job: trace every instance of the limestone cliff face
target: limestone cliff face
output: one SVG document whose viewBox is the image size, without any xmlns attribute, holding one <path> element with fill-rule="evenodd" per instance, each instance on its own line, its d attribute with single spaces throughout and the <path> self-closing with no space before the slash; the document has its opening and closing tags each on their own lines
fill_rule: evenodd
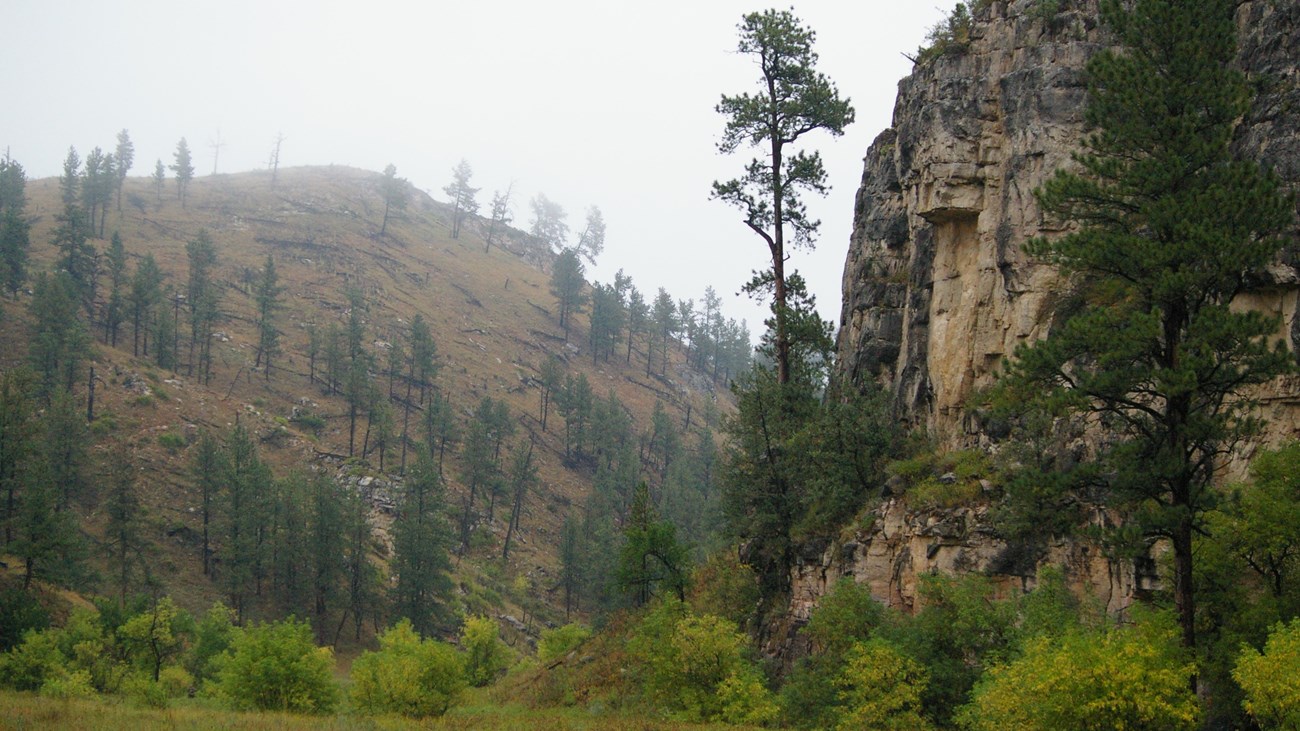
<svg viewBox="0 0 1300 731">
<path fill-rule="evenodd" d="M 1054 18 L 1042 17 L 1042 0 L 996 0 L 977 14 L 969 47 L 920 66 L 900 83 L 893 127 L 880 135 L 867 153 L 843 283 L 844 297 L 838 346 L 842 375 L 858 383 L 875 380 L 891 390 L 901 411 L 912 424 L 925 427 L 942 443 L 955 446 L 977 441 L 979 430 L 965 407 L 973 391 L 990 383 L 1002 360 L 1020 343 L 1042 337 L 1050 326 L 1059 282 L 1056 270 L 1028 259 L 1021 247 L 1030 238 L 1055 232 L 1043 217 L 1033 192 L 1081 146 L 1086 92 L 1082 68 L 1106 40 L 1097 25 L 1097 0 L 1070 0 Z M 1246 0 L 1237 11 L 1242 31 L 1239 64 L 1263 89 L 1236 142 L 1242 152 L 1271 165 L 1292 185 L 1300 181 L 1300 6 L 1295 0 Z M 1300 319 L 1295 316 L 1300 273 L 1292 257 L 1278 262 L 1246 304 L 1282 313 L 1286 321 L 1286 336 L 1300 342 Z M 1299 392 L 1288 382 L 1274 393 L 1288 407 Z M 1295 418 L 1280 420 L 1289 429 Z"/>
<path fill-rule="evenodd" d="M 1020 344 L 1047 334 L 1061 282 L 1054 268 L 1034 262 L 1021 249 L 1029 238 L 1055 233 L 1040 211 L 1033 192 L 1081 146 L 1086 93 L 1082 71 L 1089 57 L 1103 47 L 1096 0 L 1066 0 L 1055 18 L 1042 17 L 1042 0 L 996 0 L 977 14 L 969 48 L 922 65 L 900 83 L 892 128 L 881 133 L 867 152 L 843 283 L 844 298 L 838 345 L 841 376 L 859 384 L 874 380 L 890 390 L 903 417 L 951 448 L 978 443 L 981 428 L 965 407 L 973 392 L 990 383 L 1001 361 Z M 1007 592 L 1028 588 L 1043 562 L 1063 567 L 1071 583 L 1119 611 L 1155 582 L 1154 560 L 1116 562 L 1082 542 L 1063 542 L 1023 557 L 992 534 L 984 507 L 917 513 L 890 499 L 868 524 L 849 527 L 830 545 L 806 546 L 793 574 L 790 612 L 768 631 L 768 650 L 786 653 L 821 596 L 842 576 L 866 584 L 877 599 L 905 611 L 916 607 L 918 576 L 930 573 L 983 572 L 998 578 Z M 1272 166 L 1294 187 L 1300 190 L 1300 0 L 1244 0 L 1237 10 L 1242 34 L 1238 62 L 1262 90 L 1235 143 L 1240 150 Z M 1300 258 L 1293 252 L 1281 258 L 1239 304 L 1280 313 L 1286 322 L 1281 336 L 1300 344 L 1296 302 L 1300 284 Z M 1264 399 L 1272 423 L 1270 441 L 1296 435 L 1300 425 L 1300 380 L 1278 381 Z"/>
</svg>

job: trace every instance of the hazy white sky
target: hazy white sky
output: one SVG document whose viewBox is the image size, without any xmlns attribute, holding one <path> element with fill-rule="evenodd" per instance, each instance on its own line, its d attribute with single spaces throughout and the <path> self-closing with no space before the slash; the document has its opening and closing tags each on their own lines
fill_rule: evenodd
<svg viewBox="0 0 1300 731">
<path fill-rule="evenodd" d="M 753 270 L 766 266 L 766 249 L 732 208 L 708 198 L 711 181 L 736 176 L 749 156 L 720 157 L 714 148 L 724 122 L 713 110 L 721 94 L 750 90 L 758 76 L 752 61 L 734 52 L 741 15 L 768 7 L 750 0 L 663 0 L 655 2 L 481 0 L 464 2 L 274 0 L 158 1 L 6 0 L 3 5 L 4 42 L 0 43 L 0 144 L 35 177 L 57 175 L 69 144 L 83 155 L 97 145 L 111 152 L 118 129 L 128 128 L 137 149 L 133 175 L 149 175 L 157 157 L 170 164 L 177 139 L 187 137 L 201 175 L 213 171 L 212 140 L 222 139 L 221 173 L 265 168 L 274 137 L 285 134 L 281 165 L 343 164 L 379 171 L 390 162 L 415 185 L 441 200 L 451 169 L 462 157 L 471 163 L 485 213 L 493 191 L 515 182 L 515 224 L 527 229 L 530 198 L 540 192 L 565 206 L 571 228 L 580 229 L 588 205 L 600 206 L 608 224 L 607 250 L 588 278 L 609 281 L 621 265 L 650 294 L 663 285 L 677 298 L 697 298 L 710 283 L 728 301 L 727 312 L 761 331 L 762 306 L 733 295 Z M 841 276 L 865 148 L 890 121 L 897 81 L 912 69 L 902 52 L 914 52 L 927 30 L 953 4 L 945 0 L 810 0 L 793 2 L 794 13 L 816 30 L 820 67 L 857 108 L 857 122 L 838 140 L 820 132 L 805 139 L 824 155 L 834 190 L 810 208 L 824 222 L 816 252 L 796 252 L 792 261 L 814 287 L 823 316 L 838 321 Z"/>
</svg>

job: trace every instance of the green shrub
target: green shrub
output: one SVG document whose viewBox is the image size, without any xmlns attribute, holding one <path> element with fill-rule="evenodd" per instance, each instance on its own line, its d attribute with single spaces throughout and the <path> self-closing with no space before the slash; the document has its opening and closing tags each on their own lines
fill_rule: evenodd
<svg viewBox="0 0 1300 731">
<path fill-rule="evenodd" d="M 1277 624 L 1269 635 L 1262 652 L 1248 646 L 1243 646 L 1232 674 L 1245 693 L 1244 709 L 1264 728 L 1300 729 L 1300 619 L 1293 619 L 1289 625 Z"/>
<path fill-rule="evenodd" d="M 1176 730 L 1198 728 L 1200 707 L 1188 684 L 1195 668 L 1180 645 L 1178 626 L 1166 615 L 1143 618 L 1135 626 L 1099 632 L 1073 632 L 1060 637 L 1041 636 L 1027 642 L 1019 659 L 990 669 L 975 687 L 970 704 L 960 710 L 957 719 L 962 727 L 973 731 L 1011 729 L 1065 731 L 1099 729 L 1146 728 Z"/>
<path fill-rule="evenodd" d="M 466 619 L 461 636 L 461 644 L 467 655 L 466 662 L 466 673 L 469 683 L 476 687 L 483 687 L 493 682 L 509 665 L 509 650 L 499 638 L 499 629 L 495 621 L 485 616 L 471 616 Z"/>
<path fill-rule="evenodd" d="M 21 644 L 0 656 L 0 685 L 10 689 L 24 691 L 38 691 L 48 680 L 66 675 L 66 664 L 57 642 L 57 630 L 36 631 L 32 630 L 26 633 Z"/>
<path fill-rule="evenodd" d="M 194 641 L 185 658 L 185 667 L 198 684 L 215 676 L 219 668 L 221 660 L 231 645 L 235 634 L 234 611 L 217 601 L 196 625 Z"/>
<path fill-rule="evenodd" d="M 547 663 L 565 656 L 591 637 L 592 633 L 590 629 L 576 623 L 571 623 L 560 627 L 542 631 L 538 645 L 538 659 L 542 662 Z"/>
<path fill-rule="evenodd" d="M 96 696 L 96 692 L 90 673 L 83 669 L 82 669 L 48 678 L 42 685 L 40 689 L 40 694 L 47 697 L 57 699 L 88 698 Z"/>
<path fill-rule="evenodd" d="M 939 454 L 925 453 L 910 459 L 893 462 L 888 467 L 888 472 L 902 480 L 905 486 L 905 499 L 910 507 L 921 509 L 949 509 L 969 504 L 979 499 L 983 491 L 982 481 L 989 480 L 996 483 L 996 471 L 989 456 L 979 449 L 970 449 Z"/>
<path fill-rule="evenodd" d="M 325 419 L 315 414 L 308 412 L 301 412 L 290 420 L 300 427 L 309 430 L 314 434 L 318 435 L 325 428 L 326 424 Z"/>
<path fill-rule="evenodd" d="M 923 731 L 932 727 L 922 715 L 921 698 L 928 684 L 929 674 L 922 665 L 885 640 L 873 639 L 855 645 L 849 650 L 844 668 L 835 681 L 841 706 L 837 728 L 841 731 L 860 729 L 881 729 L 887 731 Z"/>
<path fill-rule="evenodd" d="M 639 673 L 649 699 L 683 721 L 722 721 L 753 724 L 771 721 L 779 711 L 775 699 L 762 683 L 759 671 L 744 655 L 749 640 L 729 620 L 711 615 L 692 615 L 680 602 L 664 601 L 648 613 L 634 631 L 628 643 L 629 649 L 640 665 Z"/>
<path fill-rule="evenodd" d="M 237 709 L 272 710 L 302 713 L 331 713 L 337 704 L 339 692 L 332 676 L 334 661 L 331 649 L 315 647 L 309 624 L 291 619 L 265 624 L 255 624 L 236 632 L 228 654 L 221 663 L 217 691 Z"/>
<path fill-rule="evenodd" d="M 351 697 L 353 705 L 362 712 L 374 714 L 392 713 L 416 718 L 444 715 L 466 685 L 464 661 L 458 652 L 447 644 L 419 637 L 406 618 L 379 636 L 380 651 L 363 653 L 353 664 Z"/>
<path fill-rule="evenodd" d="M 186 440 L 184 436 L 175 432 L 168 431 L 158 435 L 157 440 L 159 444 L 170 452 L 175 453 L 186 446 Z"/>
</svg>

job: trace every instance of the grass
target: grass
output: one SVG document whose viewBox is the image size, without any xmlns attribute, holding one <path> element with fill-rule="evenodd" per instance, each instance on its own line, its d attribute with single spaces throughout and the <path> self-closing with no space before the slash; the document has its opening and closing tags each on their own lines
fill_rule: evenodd
<svg viewBox="0 0 1300 731">
<path fill-rule="evenodd" d="M 679 729 L 718 729 L 739 728 L 715 724 L 688 724 L 624 715 L 594 715 L 582 709 L 530 709 L 520 705 L 492 703 L 483 693 L 470 697 L 470 705 L 458 707 L 442 718 L 418 720 L 342 715 L 324 717 L 274 713 L 243 713 L 204 707 L 193 701 L 167 709 L 145 709 L 114 699 L 79 699 L 53 700 L 32 694 L 3 691 L 0 695 L 0 729 L 25 730 L 89 729 L 146 731 L 172 729 L 259 731 L 402 731 L 408 729 L 474 729 L 508 731 L 525 728 L 535 731 L 579 730 L 584 731 L 673 731 Z"/>
</svg>

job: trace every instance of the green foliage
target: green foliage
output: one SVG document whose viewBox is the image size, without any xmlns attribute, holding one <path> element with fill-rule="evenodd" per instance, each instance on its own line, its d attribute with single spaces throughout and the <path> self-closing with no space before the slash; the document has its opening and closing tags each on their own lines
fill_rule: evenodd
<svg viewBox="0 0 1300 731">
<path fill-rule="evenodd" d="M 219 669 L 220 661 L 232 644 L 236 631 L 234 623 L 235 613 L 218 601 L 211 606 L 200 621 L 196 624 L 192 646 L 185 658 L 186 670 L 191 673 L 197 682 L 202 682 L 214 677 Z"/>
<path fill-rule="evenodd" d="M 977 448 L 946 453 L 925 454 L 890 464 L 888 469 L 890 473 L 902 479 L 906 490 L 905 498 L 910 506 L 916 509 L 949 509 L 970 504 L 981 496 L 983 490 L 982 481 L 996 479 L 995 470 L 987 454 Z"/>
<path fill-rule="evenodd" d="M 1011 413 L 1039 412 L 1084 424 L 1103 420 L 1107 440 L 1091 463 L 1093 480 L 1057 485 L 1065 491 L 1037 502 L 1118 511 L 1128 532 L 1169 539 L 1174 555 L 1174 591 L 1187 646 L 1195 645 L 1192 538 L 1218 496 L 1213 487 L 1215 467 L 1236 443 L 1259 430 L 1250 389 L 1294 368 L 1293 357 L 1273 341 L 1281 322 L 1257 310 L 1237 311 L 1231 305 L 1281 249 L 1295 210 L 1275 175 L 1250 162 L 1234 159 L 1230 143 L 1251 102 L 1251 86 L 1233 63 L 1236 53 L 1235 3 L 1231 0 L 1141 0 L 1102 3 L 1102 23 L 1112 31 L 1121 49 L 1100 51 L 1089 61 L 1086 121 L 1093 130 L 1070 168 L 1060 170 L 1037 194 L 1048 218 L 1076 224 L 1067 235 L 1033 242 L 1028 251 L 1063 270 L 1071 285 L 1063 322 L 1044 339 L 1019 347 L 1001 382 L 1000 404 Z"/>
<path fill-rule="evenodd" d="M 352 665 L 350 698 L 353 705 L 364 713 L 379 714 L 390 713 L 413 717 L 441 716 L 451 707 L 466 684 L 464 660 L 454 648 L 444 643 L 420 638 L 408 620 L 404 619 L 379 636 L 380 651 L 363 653 Z"/>
<path fill-rule="evenodd" d="M 969 46 L 973 24 L 972 7 L 978 8 L 982 4 L 987 4 L 987 0 L 975 0 L 971 8 L 964 2 L 958 2 L 948 16 L 931 27 L 926 36 L 926 44 L 918 49 L 915 60 L 919 63 L 926 63 L 944 55 L 961 53 Z"/>
<path fill-rule="evenodd" d="M 923 731 L 932 728 L 922 715 L 921 699 L 928 682 L 928 673 L 922 665 L 904 654 L 900 649 L 881 639 L 873 639 L 853 646 L 848 652 L 845 667 L 835 681 L 841 706 L 837 728 L 841 731 L 852 731 L 856 729 L 879 729 L 887 731 Z"/>
<path fill-rule="evenodd" d="M 1154 615 L 1141 619 L 1136 626 L 1095 632 L 1072 632 L 1053 639 L 1046 636 L 1028 640 L 1019 659 L 991 668 L 975 689 L 971 703 L 957 715 L 962 727 L 974 730 L 1015 729 L 1063 731 L 1105 728 L 1198 729 L 1200 705 L 1188 686 L 1195 668 L 1179 645 L 1179 631 L 1169 616 Z"/>
<path fill-rule="evenodd" d="M 231 647 L 223 661 L 218 677 L 217 693 L 238 709 L 272 710 L 324 714 L 332 712 L 338 701 L 339 691 L 332 675 L 334 661 L 331 649 L 314 646 L 310 625 L 290 619 L 279 622 L 251 625 L 235 633 Z"/>
<path fill-rule="evenodd" d="M 0 685 L 14 690 L 37 691 L 50 679 L 61 677 L 67 674 L 66 664 L 57 642 L 58 635 L 57 630 L 31 630 L 24 635 L 22 643 L 0 656 Z"/>
<path fill-rule="evenodd" d="M 7 651 L 19 644 L 28 631 L 40 631 L 50 626 L 50 614 L 33 593 L 11 586 L 0 590 L 0 652 Z"/>
<path fill-rule="evenodd" d="M 186 440 L 184 435 L 174 432 L 169 432 L 160 433 L 157 438 L 158 444 L 174 454 L 186 446 Z"/>
<path fill-rule="evenodd" d="M 1278 623 L 1269 635 L 1262 652 L 1249 646 L 1242 646 L 1232 675 L 1245 692 L 1244 708 L 1263 728 L 1300 729 L 1300 619 L 1294 619 L 1288 624 Z"/>
<path fill-rule="evenodd" d="M 741 210 L 746 225 L 763 240 L 771 257 L 772 267 L 755 278 L 769 282 L 773 305 L 773 340 L 777 382 L 783 385 L 791 382 L 792 344 L 795 339 L 785 266 L 788 254 L 785 243 L 787 227 L 793 232 L 793 246 L 812 246 L 820 223 L 809 216 L 801 197 L 806 191 L 824 196 L 827 190 L 826 175 L 819 153 L 789 150 L 805 135 L 820 129 L 839 137 L 856 116 L 848 99 L 841 99 L 833 83 L 815 68 L 819 57 L 813 49 L 816 34 L 789 11 L 770 10 L 746 14 L 739 28 L 738 52 L 754 59 L 762 72 L 754 92 L 722 97 L 715 110 L 727 119 L 718 150 L 727 155 L 743 147 L 758 147 L 761 153 L 747 164 L 744 176 L 712 185 L 712 196 Z M 768 287 L 751 285 L 750 292 Z"/>
<path fill-rule="evenodd" d="M 591 629 L 577 623 L 570 623 L 556 628 L 543 630 L 540 636 L 538 644 L 538 659 L 545 663 L 565 657 L 592 636 Z"/>
<path fill-rule="evenodd" d="M 565 248 L 560 252 L 553 265 L 549 291 L 556 297 L 559 311 L 559 325 L 564 329 L 566 340 L 571 325 L 573 316 L 581 312 L 587 300 L 584 290 L 585 284 L 585 269 L 575 248 Z"/>
<path fill-rule="evenodd" d="M 620 588 L 629 595 L 637 606 L 644 605 L 663 588 L 673 592 L 679 600 L 684 600 L 686 585 L 689 575 L 689 559 L 686 547 L 677 541 L 675 528 L 670 522 L 659 520 L 651 504 L 645 482 L 638 486 L 623 530 L 624 542 L 620 551 L 616 577 Z"/>
<path fill-rule="evenodd" d="M 637 662 L 639 675 L 648 699 L 677 718 L 695 722 L 719 720 L 736 723 L 764 723 L 774 718 L 778 710 L 774 697 L 763 685 L 761 672 L 744 656 L 748 641 L 732 622 L 716 616 L 691 614 L 682 603 L 669 600 L 658 603 L 634 629 L 628 643 L 628 649 Z"/>
<path fill-rule="evenodd" d="M 410 620 L 415 630 L 424 635 L 432 635 L 439 625 L 449 619 L 448 605 L 452 591 L 449 553 L 452 542 L 451 529 L 444 515 L 444 486 L 432 459 L 425 449 L 420 448 L 407 480 L 393 527 L 394 553 L 390 568 L 396 580 L 391 597 L 396 615 Z"/>
<path fill-rule="evenodd" d="M 509 650 L 499 637 L 499 629 L 495 621 L 485 616 L 469 616 L 465 621 L 461 637 L 461 644 L 466 654 L 465 666 L 467 679 L 472 686 L 481 687 L 491 684 L 509 665 Z"/>
</svg>

